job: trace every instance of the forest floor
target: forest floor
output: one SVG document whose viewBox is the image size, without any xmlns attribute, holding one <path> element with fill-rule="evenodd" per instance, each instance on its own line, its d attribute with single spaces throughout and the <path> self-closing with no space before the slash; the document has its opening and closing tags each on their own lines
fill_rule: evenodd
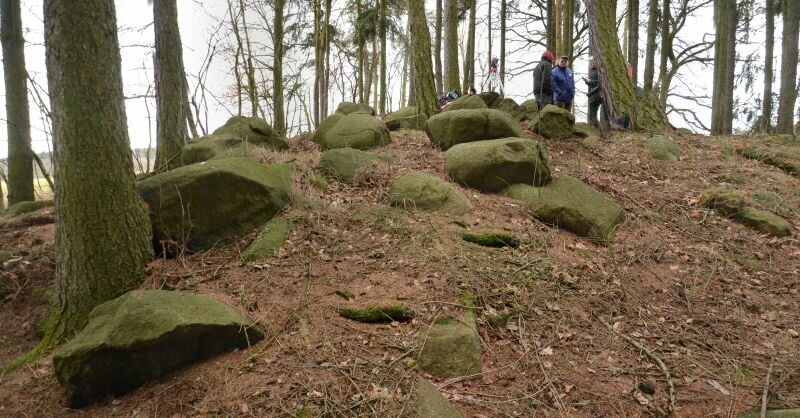
<svg viewBox="0 0 800 418">
<path fill-rule="evenodd" d="M 152 382 L 124 396 L 78 410 L 66 409 L 64 392 L 54 377 L 50 356 L 0 380 L 0 416 L 49 417 L 91 416 L 104 417 L 286 416 L 387 417 L 414 416 L 413 381 L 423 373 L 413 366 L 423 335 L 436 318 L 457 312 L 462 291 L 477 295 L 479 332 L 483 343 L 483 373 L 471 379 L 438 379 L 428 376 L 466 417 L 645 417 L 669 408 L 671 397 L 682 417 L 731 417 L 740 412 L 759 409 L 770 364 L 769 408 L 800 407 L 800 245 L 797 239 L 766 236 L 700 206 L 702 191 L 720 185 L 738 190 L 757 207 L 776 212 L 793 224 L 796 236 L 800 231 L 800 180 L 766 164 L 739 156 L 735 150 L 764 138 L 674 136 L 683 155 L 678 162 L 653 161 L 637 134 L 617 132 L 590 151 L 577 140 L 541 140 L 547 147 L 555 174 L 575 176 L 622 204 L 627 215 L 612 245 L 604 248 L 565 231 L 539 223 L 519 201 L 459 188 L 474 208 L 462 217 L 388 207 L 387 191 L 393 179 L 411 170 L 423 170 L 445 178 L 443 153 L 433 148 L 423 132 L 393 132 L 393 143 L 380 151 L 394 156 L 391 166 L 373 166 L 358 174 L 353 185 L 332 181 L 325 192 L 310 186 L 321 150 L 307 137 L 294 138 L 291 152 L 261 154 L 263 162 L 294 161 L 298 166 L 292 205 L 283 215 L 300 221 L 277 257 L 262 263 L 242 262 L 240 256 L 257 233 L 206 252 L 152 261 L 143 287 L 197 292 L 229 303 L 264 325 L 269 337 L 249 349 L 222 355 Z M 54 285 L 53 212 L 49 209 L 0 225 L 0 248 L 13 254 L 0 270 L 0 366 L 9 362 L 36 344 L 36 328 L 46 309 L 43 290 Z M 399 301 L 417 312 L 412 322 L 375 325 L 358 323 L 339 317 L 335 308 Z M 524 240 L 519 248 L 492 249 L 462 241 L 464 231 L 507 231 Z M 348 302 L 335 293 L 342 288 L 356 296 Z M 510 313 L 507 323 L 488 320 Z M 622 337 L 637 341 L 646 351 Z"/>
</svg>

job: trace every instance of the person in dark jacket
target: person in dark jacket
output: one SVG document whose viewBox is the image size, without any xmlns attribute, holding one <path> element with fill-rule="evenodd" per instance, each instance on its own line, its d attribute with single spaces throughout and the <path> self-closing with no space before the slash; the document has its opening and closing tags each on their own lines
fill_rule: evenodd
<svg viewBox="0 0 800 418">
<path fill-rule="evenodd" d="M 533 89 L 536 102 L 539 110 L 548 104 L 552 104 L 553 93 L 552 88 L 552 72 L 554 56 L 551 52 L 545 51 L 542 55 L 540 61 L 533 71 Z"/>
<path fill-rule="evenodd" d="M 552 70 L 552 78 L 553 98 L 554 104 L 567 110 L 571 110 L 575 90 L 574 79 L 572 70 L 568 68 L 568 56 L 562 56 L 559 60 L 558 66 Z"/>
<path fill-rule="evenodd" d="M 589 88 L 587 95 L 588 95 L 589 115 L 589 124 L 594 127 L 600 129 L 600 125 L 598 119 L 598 111 L 602 104 L 603 116 L 607 126 L 609 123 L 609 119 L 606 107 L 603 103 L 603 99 L 598 71 L 595 63 L 593 60 L 590 64 L 590 70 L 589 77 L 582 78 Z"/>
</svg>

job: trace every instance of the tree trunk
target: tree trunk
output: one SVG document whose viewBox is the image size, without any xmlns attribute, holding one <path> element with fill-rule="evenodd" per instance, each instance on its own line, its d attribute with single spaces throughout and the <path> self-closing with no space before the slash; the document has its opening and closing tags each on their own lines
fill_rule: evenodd
<svg viewBox="0 0 800 418">
<path fill-rule="evenodd" d="M 658 12 L 658 0 L 649 0 L 648 7 L 648 11 L 649 15 L 648 20 L 647 39 L 644 78 L 644 91 L 648 94 L 652 91 L 655 72 L 655 55 L 657 47 L 656 39 L 658 28 L 657 30 Z"/>
<path fill-rule="evenodd" d="M 797 91 L 796 87 L 797 77 L 798 55 L 798 25 L 800 21 L 800 3 L 796 0 L 783 0 L 783 34 L 780 95 L 778 109 L 778 118 L 775 132 L 783 134 L 792 134 L 794 127 L 794 108 L 797 97 Z"/>
<path fill-rule="evenodd" d="M 379 108 L 380 115 L 386 115 L 387 87 L 387 62 L 386 64 L 387 55 L 386 51 L 387 41 L 386 18 L 387 0 L 380 0 L 380 16 L 379 20 L 380 28 L 380 48 L 381 52 L 380 61 L 380 81 L 379 85 L 380 89 Z"/>
<path fill-rule="evenodd" d="M 228 12 L 231 19 L 232 28 L 236 39 L 237 45 L 235 53 L 235 63 L 233 68 L 236 82 L 238 111 L 236 115 L 241 116 L 242 114 L 243 103 L 242 98 L 243 87 L 242 78 L 239 67 L 240 63 L 240 56 L 243 56 L 243 49 L 238 27 L 238 19 L 234 13 L 233 10 L 232 0 L 228 0 Z"/>
<path fill-rule="evenodd" d="M 6 101 L 6 115 L 8 146 L 8 202 L 9 206 L 16 203 L 34 200 L 33 175 L 33 165 L 31 145 L 31 134 L 27 88 L 27 76 L 24 53 L 24 41 L 22 30 L 20 0 L 0 0 L 0 37 L 2 48 Z M 0 202 L 3 194 L 0 190 Z"/>
<path fill-rule="evenodd" d="M 113 0 L 44 0 L 44 18 L 47 70 L 51 102 L 54 144 L 56 230 L 55 237 L 58 302 L 47 318 L 44 337 L 38 348 L 44 350 L 72 336 L 82 328 L 90 311 L 96 306 L 138 286 L 143 279 L 145 266 L 152 257 L 149 221 L 135 188 L 123 93 L 115 8 Z"/>
<path fill-rule="evenodd" d="M 607 107 L 609 118 L 613 122 L 627 118 L 632 129 L 656 132 L 661 131 L 666 125 L 666 117 L 657 100 L 651 95 L 643 100 L 638 100 L 633 87 L 630 81 L 616 31 L 616 13 L 612 2 L 603 0 L 587 0 L 586 4 L 589 27 L 590 45 L 598 71 L 604 102 Z"/>
<path fill-rule="evenodd" d="M 167 171 L 179 167 L 181 163 L 180 155 L 184 144 L 189 140 L 186 119 L 186 113 L 188 105 L 188 96 L 186 90 L 186 79 L 183 62 L 181 38 L 178 23 L 177 0 L 153 0 L 153 8 L 155 43 L 154 68 L 155 80 L 157 124 L 155 172 Z"/>
<path fill-rule="evenodd" d="M 736 0 L 715 0 L 715 18 L 716 28 L 712 109 L 711 133 L 717 135 L 728 135 L 732 133 L 733 108 L 733 86 L 735 66 L 735 37 L 737 17 Z"/>
<path fill-rule="evenodd" d="M 637 87 L 638 83 L 638 60 L 639 28 L 639 0 L 628 0 L 628 45 L 627 52 L 628 62 L 632 65 L 633 71 L 632 84 Z"/>
<path fill-rule="evenodd" d="M 567 55 L 569 58 L 569 62 L 572 63 L 574 56 L 574 46 L 573 42 L 574 32 L 574 28 L 575 0 L 564 0 L 561 13 L 562 15 L 562 37 L 561 41 L 562 49 L 562 55 Z"/>
<path fill-rule="evenodd" d="M 244 35 L 247 52 L 246 60 L 248 83 L 248 92 L 252 110 L 252 116 L 255 117 L 259 116 L 258 109 L 258 95 L 255 77 L 255 70 L 253 62 L 253 52 L 249 36 L 249 30 L 246 21 L 246 9 L 244 6 L 243 0 L 239 0 L 242 17 L 242 28 Z"/>
<path fill-rule="evenodd" d="M 493 43 L 492 32 L 492 0 L 488 0 L 488 16 L 487 29 L 488 35 L 487 33 L 488 41 L 488 58 L 487 62 L 491 62 L 492 56 L 492 47 Z"/>
<path fill-rule="evenodd" d="M 323 50 L 322 29 L 322 7 L 321 0 L 315 0 L 313 4 L 314 8 L 314 60 L 315 69 L 314 74 L 314 118 L 315 126 L 319 126 L 323 118 L 322 109 L 322 98 L 324 74 L 323 62 L 324 56 Z"/>
<path fill-rule="evenodd" d="M 660 58 L 659 81 L 660 92 L 659 97 L 663 109 L 666 110 L 666 106 L 669 87 L 669 83 L 667 79 L 667 68 L 669 60 L 669 54 L 672 53 L 672 39 L 670 35 L 670 4 L 669 0 L 663 0 L 662 6 L 661 33 L 661 51 Z"/>
<path fill-rule="evenodd" d="M 357 69 L 357 94 L 359 103 L 364 103 L 365 99 L 364 92 L 364 83 L 365 49 L 365 38 L 361 29 L 357 27 L 357 42 L 358 46 Z M 362 13 L 362 5 L 361 0 L 357 0 L 357 25 Z"/>
<path fill-rule="evenodd" d="M 562 24 L 562 0 L 555 0 L 555 4 L 554 23 L 555 26 L 554 31 L 556 36 L 556 40 L 555 45 L 556 45 L 555 52 L 557 56 L 561 56 L 563 53 L 563 42 L 561 30 Z"/>
<path fill-rule="evenodd" d="M 475 41 L 476 19 L 476 6 L 477 0 L 470 0 L 470 12 L 468 24 L 468 30 L 467 47 L 464 65 L 464 80 L 462 93 L 466 94 L 475 82 L 474 78 L 475 58 Z"/>
<path fill-rule="evenodd" d="M 403 56 L 403 62 L 401 83 L 400 90 L 400 107 L 406 106 L 407 92 L 407 82 L 409 78 L 408 51 L 410 46 L 410 41 L 408 46 L 407 44 Z"/>
<path fill-rule="evenodd" d="M 322 98 L 323 96 L 321 114 L 322 118 L 328 117 L 329 112 L 330 77 L 332 72 L 330 66 L 331 37 L 330 30 L 330 19 L 332 12 L 332 0 L 326 0 L 325 12 L 324 45 L 324 67 Z"/>
<path fill-rule="evenodd" d="M 757 129 L 763 132 L 770 132 L 772 128 L 772 113 L 773 103 L 772 99 L 774 68 L 774 36 L 775 30 L 774 25 L 776 0 L 766 0 L 765 10 L 766 24 L 766 38 L 765 42 L 766 46 L 765 57 L 764 80 L 764 89 L 762 107 L 762 112 Z"/>
<path fill-rule="evenodd" d="M 445 87 L 447 91 L 458 90 L 460 87 L 460 83 L 458 57 L 458 14 L 457 10 L 458 0 L 445 0 L 445 31 L 444 35 L 445 51 L 444 72 L 445 70 Z M 418 97 L 418 100 L 422 98 Z"/>
<path fill-rule="evenodd" d="M 555 24 L 556 19 L 555 0 L 547 0 L 546 6 L 547 8 L 547 18 L 546 31 L 547 37 L 546 44 L 547 50 L 555 54 L 557 53 L 556 49 L 557 45 L 556 22 Z"/>
<path fill-rule="evenodd" d="M 442 59 L 441 55 L 442 47 L 442 16 L 443 12 L 442 7 L 442 0 L 436 0 L 436 11 L 434 27 L 435 35 L 434 60 L 435 70 L 435 82 L 437 95 L 443 94 L 443 82 Z"/>
<path fill-rule="evenodd" d="M 500 32 L 500 62 L 499 75 L 501 83 L 505 86 L 505 70 L 506 48 L 506 40 L 507 4 L 507 0 L 501 0 L 500 21 L 501 25 Z M 505 93 L 505 90 L 502 92 Z"/>
<path fill-rule="evenodd" d="M 430 116 L 438 112 L 437 100 L 431 58 L 431 52 L 430 37 L 425 12 L 424 0 L 409 0 L 409 21 L 411 28 L 411 36 L 413 47 L 413 62 L 415 90 L 418 112 Z"/>
<path fill-rule="evenodd" d="M 274 10 L 273 41 L 273 81 L 274 85 L 273 97 L 274 105 L 273 128 L 281 135 L 285 135 L 286 131 L 284 108 L 284 104 L 282 66 L 284 47 L 283 41 L 284 19 L 284 14 L 285 0 L 273 0 Z"/>
</svg>

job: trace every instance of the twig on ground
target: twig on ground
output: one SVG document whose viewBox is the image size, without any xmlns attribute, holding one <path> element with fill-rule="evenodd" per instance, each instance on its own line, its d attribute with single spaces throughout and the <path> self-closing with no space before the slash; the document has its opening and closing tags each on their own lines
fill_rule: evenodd
<svg viewBox="0 0 800 418">
<path fill-rule="evenodd" d="M 643 352 L 654 361 L 661 370 L 667 381 L 669 398 L 669 402 L 666 414 L 667 416 L 671 416 L 674 412 L 676 403 L 674 382 L 673 381 L 669 370 L 663 361 L 655 353 L 633 338 L 616 330 L 609 324 L 593 312 L 591 315 L 612 332 L 618 335 L 635 347 Z"/>
<path fill-rule="evenodd" d="M 762 401 L 760 415 L 761 418 L 766 418 L 770 381 L 772 371 L 774 362 L 774 356 L 770 362 L 766 376 L 762 397 Z"/>
</svg>

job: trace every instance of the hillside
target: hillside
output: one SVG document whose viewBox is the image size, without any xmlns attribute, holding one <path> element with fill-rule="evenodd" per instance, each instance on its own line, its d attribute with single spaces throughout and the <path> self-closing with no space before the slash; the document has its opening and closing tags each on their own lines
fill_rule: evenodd
<svg viewBox="0 0 800 418">
<path fill-rule="evenodd" d="M 233 305 L 264 326 L 268 338 L 249 349 L 222 355 L 147 384 L 129 394 L 76 411 L 65 409 L 65 395 L 54 377 L 51 359 L 44 359 L 0 381 L 0 416 L 374 416 L 413 416 L 416 376 L 428 376 L 465 417 L 538 416 L 648 416 L 667 410 L 672 396 L 680 417 L 727 416 L 760 408 L 766 373 L 771 366 L 771 408 L 800 407 L 800 242 L 800 179 L 763 161 L 744 158 L 740 152 L 755 144 L 799 150 L 800 143 L 772 138 L 714 137 L 672 134 L 682 156 L 676 161 L 654 160 L 639 133 L 617 132 L 593 145 L 577 139 L 550 140 L 525 132 L 546 146 L 554 176 L 575 176 L 623 206 L 626 218 L 607 247 L 535 220 L 523 202 L 454 185 L 473 208 L 461 215 L 389 207 L 388 189 L 396 177 L 419 169 L 447 181 L 443 155 L 421 131 L 393 131 L 391 144 L 378 150 L 392 157 L 390 164 L 376 163 L 358 172 L 352 184 L 324 179 L 317 166 L 322 150 L 306 136 L 294 138 L 288 151 L 262 152 L 254 156 L 264 163 L 296 163 L 291 205 L 281 216 L 296 219 L 296 226 L 276 257 L 264 262 L 242 262 L 241 254 L 256 237 L 257 231 L 224 247 L 151 262 L 145 288 L 198 292 Z M 0 249 L 11 254 L 0 270 L 0 364 L 6 364 L 35 345 L 37 324 L 44 315 L 47 291 L 54 277 L 53 212 L 48 209 L 0 223 Z M 415 362 L 431 324 L 446 316 L 461 317 L 465 291 L 476 297 L 483 373 L 468 378 L 442 379 L 424 375 Z M 702 193 L 713 186 L 737 190 L 754 207 L 773 212 L 792 223 L 793 235 L 784 239 L 762 234 L 702 206 Z M 342 318 L 335 309 L 400 302 L 417 314 L 411 322 L 366 324 Z M 462 240 L 463 232 L 507 231 L 522 242 L 517 248 L 486 248 Z M 336 293 L 344 289 L 355 297 L 350 302 Z"/>
</svg>

